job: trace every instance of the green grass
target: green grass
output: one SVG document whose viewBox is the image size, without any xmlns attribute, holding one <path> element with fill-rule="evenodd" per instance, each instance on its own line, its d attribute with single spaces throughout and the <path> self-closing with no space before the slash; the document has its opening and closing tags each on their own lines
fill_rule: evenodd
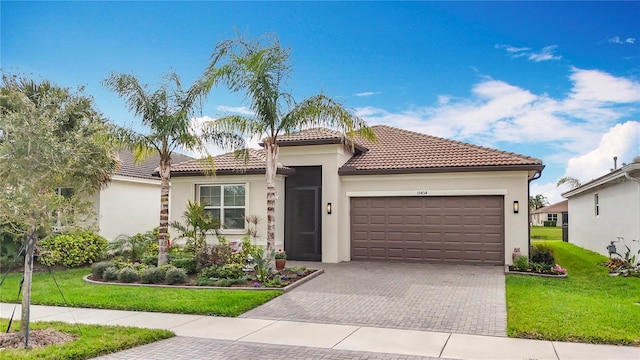
<svg viewBox="0 0 640 360">
<path fill-rule="evenodd" d="M 568 243 L 554 241 L 545 243 L 555 250 L 556 261 L 568 270 L 568 278 L 545 278 L 529 276 L 507 275 L 506 284 L 506 296 L 508 316 L 507 334 L 512 337 L 593 343 L 640 345 L 640 306 L 633 303 L 640 303 L 640 278 L 613 277 L 608 275 L 608 269 L 598 265 L 608 259 L 603 256 Z"/>
<path fill-rule="evenodd" d="M 531 226 L 531 240 L 562 240 L 562 227 L 551 227 L 535 226 Z"/>
<path fill-rule="evenodd" d="M 268 291 L 198 289 L 160 288 L 91 284 L 83 281 L 82 277 L 91 272 L 89 268 L 82 268 L 53 272 L 64 297 L 59 292 L 50 273 L 35 273 L 33 276 L 31 304 L 124 310 L 226 316 L 237 316 L 266 302 L 282 294 L 280 290 Z M 17 295 L 22 274 L 10 274 L 0 289 L 0 302 L 19 302 Z"/>
<path fill-rule="evenodd" d="M 70 334 L 78 338 L 75 341 L 33 349 L 5 349 L 0 352 L 2 360 L 25 359 L 57 360 L 62 359 L 76 360 L 93 358 L 99 356 L 146 344 L 175 336 L 173 332 L 165 330 L 156 330 L 117 326 L 79 325 L 75 325 L 58 322 L 31 322 L 30 330 L 52 328 Z M 7 331 L 8 319 L 0 319 L 0 327 L 3 331 Z M 12 330 L 19 329 L 19 321 L 15 321 L 12 325 Z"/>
</svg>

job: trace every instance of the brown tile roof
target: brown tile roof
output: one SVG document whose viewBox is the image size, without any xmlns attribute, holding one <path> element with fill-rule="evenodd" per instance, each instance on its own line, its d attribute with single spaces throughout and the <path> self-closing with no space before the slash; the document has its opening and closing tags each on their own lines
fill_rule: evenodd
<svg viewBox="0 0 640 360">
<path fill-rule="evenodd" d="M 336 130 L 324 128 L 312 128 L 289 134 L 279 136 L 277 141 L 279 146 L 317 145 L 326 144 L 338 144 L 343 143 L 351 145 L 350 141 L 342 136 L 342 134 Z M 354 145 L 357 151 L 366 151 L 367 149 L 357 142 Z"/>
<path fill-rule="evenodd" d="M 532 214 L 543 213 L 556 213 L 567 212 L 568 210 L 568 200 L 563 200 L 563 201 L 547 206 L 537 209 L 531 212 Z"/>
<path fill-rule="evenodd" d="M 137 164 L 135 163 L 133 153 L 126 150 L 121 150 L 118 154 L 121 164 L 120 170 L 116 171 L 116 175 L 139 178 L 150 179 L 158 179 L 158 177 L 153 175 L 159 165 L 159 155 L 153 155 Z M 181 154 L 175 153 L 172 156 L 172 163 L 177 163 L 193 159 L 192 157 Z"/>
<path fill-rule="evenodd" d="M 229 174 L 264 174 L 266 166 L 266 159 L 264 150 L 249 149 L 249 160 L 245 163 L 244 158 L 237 158 L 233 152 L 220 155 L 213 157 L 216 174 L 220 175 Z M 206 162 L 200 159 L 194 159 L 183 162 L 172 164 L 171 176 L 180 176 L 203 175 L 209 166 Z M 286 174 L 291 173 L 292 169 L 285 167 L 279 167 L 278 173 Z"/>
<path fill-rule="evenodd" d="M 371 126 L 378 139 L 374 142 L 358 138 L 355 142 L 361 144 L 369 150 L 355 155 L 340 168 L 339 173 L 343 175 L 358 174 L 432 172 L 495 170 L 536 170 L 541 171 L 544 167 L 541 160 L 522 155 L 437 137 L 383 125 Z"/>
</svg>

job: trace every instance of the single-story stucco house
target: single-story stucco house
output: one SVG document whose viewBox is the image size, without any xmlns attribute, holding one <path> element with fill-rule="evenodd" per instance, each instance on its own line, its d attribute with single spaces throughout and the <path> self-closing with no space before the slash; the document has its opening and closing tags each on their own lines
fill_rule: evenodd
<svg viewBox="0 0 640 360">
<path fill-rule="evenodd" d="M 571 220 L 569 224 L 569 242 L 604 255 L 609 255 L 607 248 L 613 240 L 618 252 L 623 255 L 626 251 L 625 244 L 631 249 L 632 254 L 636 254 L 640 248 L 640 156 L 633 159 L 633 163 L 625 165 L 583 185 L 562 194 L 568 201 L 568 209 L 571 214 Z M 618 237 L 624 238 L 624 243 L 616 241 Z"/>
<path fill-rule="evenodd" d="M 562 226 L 563 214 L 568 212 L 568 200 L 564 200 L 557 203 L 553 204 L 531 211 L 532 223 L 533 226 L 543 226 L 547 222 L 553 222 L 557 228 Z"/>
<path fill-rule="evenodd" d="M 159 226 L 160 194 L 160 181 L 158 177 L 153 175 L 159 163 L 159 155 L 154 155 L 139 163 L 135 163 L 132 152 L 121 150 L 118 154 L 120 161 L 120 169 L 112 176 L 110 184 L 105 188 L 94 194 L 92 198 L 95 208 L 100 235 L 111 241 L 121 234 L 131 235 L 152 230 Z M 173 154 L 172 158 L 175 163 L 194 159 L 188 156 L 180 154 Z"/>
<path fill-rule="evenodd" d="M 289 259 L 327 262 L 331 263 L 354 260 L 385 260 L 498 265 L 510 263 L 514 247 L 526 255 L 528 248 L 528 210 L 529 182 L 539 177 L 544 166 L 539 159 L 386 126 L 380 125 L 371 127 L 379 139 L 375 142 L 360 140 L 345 142 L 338 132 L 327 129 L 310 129 L 280 137 L 279 168 L 277 172 L 276 231 L 276 247 L 286 249 Z M 175 164 L 172 169 L 170 220 L 179 220 L 189 200 L 205 203 L 212 214 L 219 216 L 226 227 L 223 231 L 228 240 L 236 240 L 247 234 L 246 225 L 242 220 L 242 215 L 256 215 L 262 218 L 257 231 L 264 241 L 266 234 L 266 199 L 265 160 L 263 150 L 251 150 L 249 163 L 237 160 L 231 153 L 215 157 L 216 176 L 206 175 L 200 162 L 196 160 Z"/>
</svg>

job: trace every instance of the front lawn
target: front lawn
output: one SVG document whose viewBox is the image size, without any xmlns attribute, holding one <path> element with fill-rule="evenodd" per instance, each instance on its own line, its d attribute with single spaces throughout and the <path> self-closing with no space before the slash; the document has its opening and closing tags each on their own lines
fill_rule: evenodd
<svg viewBox="0 0 640 360">
<path fill-rule="evenodd" d="M 3 360 L 21 359 L 40 359 L 44 360 L 71 359 L 88 359 L 169 338 L 175 336 L 173 332 L 165 330 L 142 329 L 130 327 L 69 324 L 58 322 L 32 322 L 29 327 L 33 330 L 51 328 L 77 337 L 77 339 L 66 343 L 27 350 L 23 349 L 1 349 L 0 353 Z M 7 329 L 8 319 L 0 319 L 0 326 L 3 332 Z M 19 321 L 14 321 L 12 329 L 19 329 Z"/>
<path fill-rule="evenodd" d="M 621 344 L 640 346 L 640 278 L 613 277 L 608 275 L 608 269 L 597 264 L 607 261 L 606 257 L 568 243 L 552 241 L 545 243 L 554 249 L 556 261 L 568 270 L 568 277 L 563 279 L 512 275 L 506 276 L 506 296 L 508 316 L 507 333 L 512 337 L 593 343 Z"/>
<path fill-rule="evenodd" d="M 530 234 L 532 240 L 562 240 L 562 227 L 550 227 L 536 226 L 532 226 L 531 229 L 531 236 Z"/>
<path fill-rule="evenodd" d="M 90 273 L 90 268 L 81 268 L 53 272 L 62 294 L 49 273 L 34 273 L 32 288 L 32 304 L 124 310 L 226 316 L 237 316 L 262 304 L 282 294 L 282 291 L 220 290 L 205 289 L 157 288 L 110 285 L 97 285 L 84 282 L 81 278 Z M 17 296 L 22 273 L 10 274 L 0 289 L 0 302 L 20 302 Z"/>
</svg>

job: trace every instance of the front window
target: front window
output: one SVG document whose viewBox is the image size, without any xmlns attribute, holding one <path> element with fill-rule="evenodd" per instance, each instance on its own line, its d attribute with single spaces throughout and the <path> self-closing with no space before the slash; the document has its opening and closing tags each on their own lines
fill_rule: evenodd
<svg viewBox="0 0 640 360">
<path fill-rule="evenodd" d="M 558 218 L 558 214 L 547 214 L 547 221 L 550 221 L 557 222 Z"/>
<path fill-rule="evenodd" d="M 241 230 L 245 229 L 245 223 L 244 218 L 246 210 L 246 193 L 245 184 L 226 184 L 224 185 L 203 185 L 199 186 L 199 202 L 205 207 L 205 211 L 209 213 L 213 219 L 218 219 L 224 229 Z"/>
</svg>

